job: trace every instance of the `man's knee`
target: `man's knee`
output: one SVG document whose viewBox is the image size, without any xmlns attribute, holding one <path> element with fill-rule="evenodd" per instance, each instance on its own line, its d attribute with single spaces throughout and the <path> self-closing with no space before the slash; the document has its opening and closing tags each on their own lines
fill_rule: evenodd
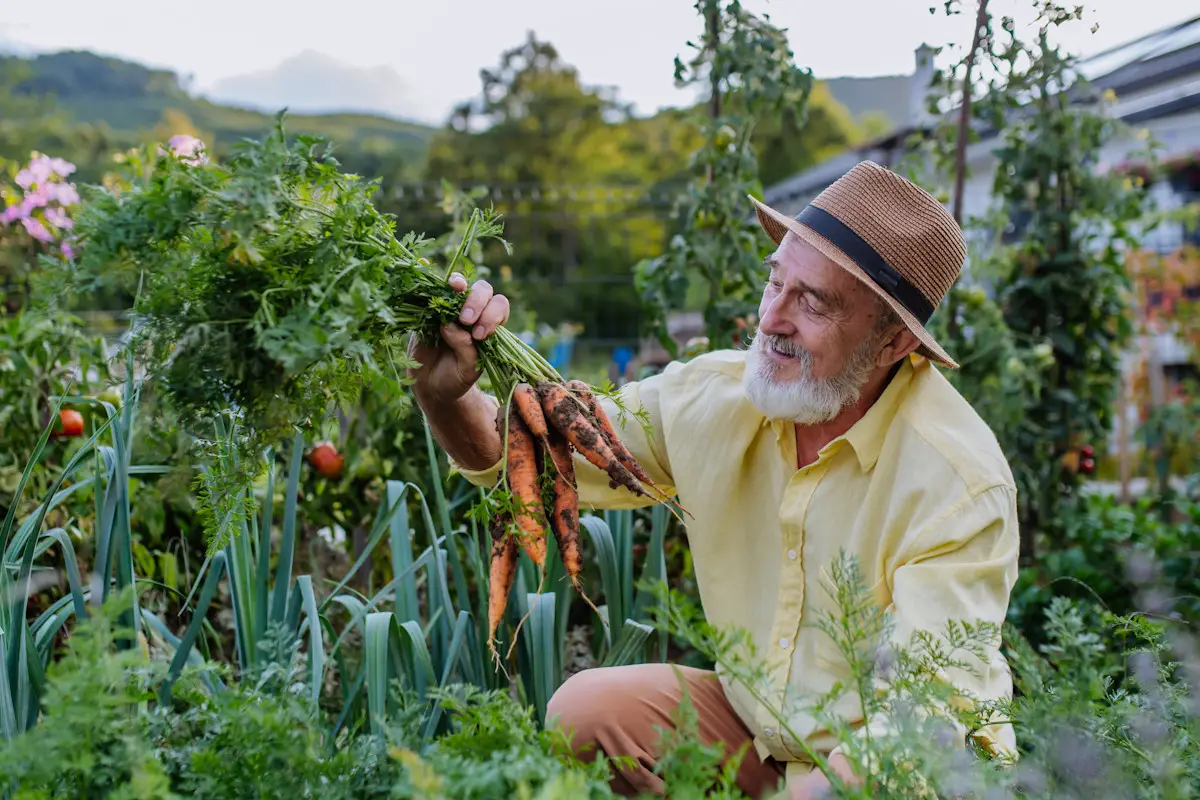
<svg viewBox="0 0 1200 800">
<path fill-rule="evenodd" d="M 549 701 L 547 709 L 547 723 L 567 734 L 575 749 L 588 746 L 617 732 L 640 740 L 647 731 L 653 731 L 655 725 L 665 725 L 669 722 L 664 713 L 672 710 L 682 693 L 679 674 L 668 664 L 645 664 L 620 667 L 591 668 L 577 673 L 562 684 Z"/>
<path fill-rule="evenodd" d="M 619 674 L 614 676 L 612 672 L 620 672 L 621 668 L 593 668 L 577 673 L 566 680 L 551 697 L 547 705 L 547 724 L 563 732 L 577 751 L 583 747 L 595 743 L 599 727 L 605 723 L 613 708 L 614 690 L 621 681 Z"/>
</svg>

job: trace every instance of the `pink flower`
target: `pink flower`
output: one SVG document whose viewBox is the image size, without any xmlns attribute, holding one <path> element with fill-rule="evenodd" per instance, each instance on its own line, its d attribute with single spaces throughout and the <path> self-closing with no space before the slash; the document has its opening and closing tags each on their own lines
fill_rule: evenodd
<svg viewBox="0 0 1200 800">
<path fill-rule="evenodd" d="M 55 200 L 61 205 L 68 206 L 78 203 L 80 199 L 78 193 L 73 184 L 49 184 L 46 188 L 47 194 L 50 199 Z"/>
<path fill-rule="evenodd" d="M 168 139 L 168 145 L 183 162 L 195 165 L 202 164 L 207 160 L 204 154 L 205 145 L 202 141 L 195 137 L 185 134 L 178 134 Z"/>
<path fill-rule="evenodd" d="M 30 160 L 28 169 L 36 183 L 41 184 L 46 183 L 54 172 L 52 160 L 47 156 L 43 155 L 39 155 Z"/>
<path fill-rule="evenodd" d="M 62 208 L 56 207 L 46 208 L 45 215 L 46 221 L 53 227 L 61 229 L 68 230 L 73 227 L 73 221 L 65 212 Z"/>
<path fill-rule="evenodd" d="M 27 214 L 35 208 L 44 207 L 52 200 L 52 195 L 54 191 L 53 184 L 48 184 L 39 187 L 38 189 L 26 193 L 22 202 L 22 206 L 25 210 Z"/>
<path fill-rule="evenodd" d="M 71 245 L 67 242 L 63 242 L 61 245 L 61 252 L 63 253 L 64 257 L 70 260 L 74 258 L 74 251 Z"/>
<path fill-rule="evenodd" d="M 20 188 L 27 189 L 35 182 L 35 177 L 32 171 L 26 168 L 19 171 L 16 176 L 15 181 Z"/>
<path fill-rule="evenodd" d="M 21 221 L 29 235 L 38 240 L 44 242 L 54 242 L 54 237 L 39 220 L 31 217 L 25 217 Z"/>
<path fill-rule="evenodd" d="M 55 157 L 50 162 L 50 166 L 53 172 L 61 177 L 65 177 L 73 173 L 76 169 L 75 165 L 61 158 Z"/>
<path fill-rule="evenodd" d="M 23 218 L 28 215 L 28 211 L 24 208 L 23 204 L 16 204 L 6 207 L 0 217 L 0 221 L 6 224 Z"/>
</svg>

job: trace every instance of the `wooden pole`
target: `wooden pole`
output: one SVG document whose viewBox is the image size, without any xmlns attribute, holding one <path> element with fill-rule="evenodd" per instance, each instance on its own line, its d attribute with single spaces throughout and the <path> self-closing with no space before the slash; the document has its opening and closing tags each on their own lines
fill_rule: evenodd
<svg viewBox="0 0 1200 800">
<path fill-rule="evenodd" d="M 957 131 L 953 202 L 953 217 L 961 228 L 962 222 L 962 212 L 966 165 L 966 151 L 971 111 L 972 90 L 971 77 L 977 53 L 980 47 L 983 33 L 987 18 L 987 0 L 979 0 L 975 26 L 971 47 L 966 59 L 963 78 L 962 99 Z M 959 331 L 957 316 L 957 295 L 951 291 L 947 299 L 947 314 L 949 334 L 952 340 L 957 338 Z"/>
<path fill-rule="evenodd" d="M 721 111 L 721 97 L 720 84 L 721 76 L 716 67 L 716 63 L 720 44 L 720 11 L 718 3 L 714 2 L 710 6 L 706 16 L 708 45 L 712 53 L 713 62 L 710 76 L 711 92 L 709 107 L 710 117 L 714 120 L 720 117 Z"/>
<path fill-rule="evenodd" d="M 953 215 L 956 222 L 962 225 L 962 198 L 965 179 L 966 151 L 972 99 L 971 77 L 987 18 L 986 11 L 988 0 L 979 0 L 975 28 L 970 51 L 967 55 L 963 80 L 962 100 L 959 119 L 956 146 L 955 177 L 953 208 Z"/>
<path fill-rule="evenodd" d="M 1129 417 L 1129 409 L 1131 394 L 1130 382 L 1132 370 L 1136 369 L 1136 363 L 1132 360 L 1123 372 L 1120 387 L 1120 393 L 1117 422 L 1118 428 L 1117 455 L 1120 486 L 1119 495 L 1120 503 L 1130 503 L 1130 490 L 1131 468 L 1130 446 L 1131 442 Z"/>
<path fill-rule="evenodd" d="M 720 12 L 719 3 L 715 1 L 710 3 L 706 13 L 706 30 L 707 46 L 711 53 L 710 78 L 710 97 L 708 110 L 710 118 L 714 123 L 721 116 L 721 76 L 717 66 L 720 42 Z M 707 168 L 707 179 L 710 184 L 714 179 L 713 168 L 711 164 Z"/>
</svg>

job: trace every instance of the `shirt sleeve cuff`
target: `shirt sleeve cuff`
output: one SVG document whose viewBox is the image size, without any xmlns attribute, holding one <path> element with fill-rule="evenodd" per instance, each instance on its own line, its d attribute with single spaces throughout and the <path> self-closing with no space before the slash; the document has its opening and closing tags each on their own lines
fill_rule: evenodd
<svg viewBox="0 0 1200 800">
<path fill-rule="evenodd" d="M 495 485 L 501 473 L 503 464 L 503 457 L 487 468 L 482 470 L 473 470 L 464 468 L 452 459 L 448 460 L 451 473 L 456 473 L 460 475 L 473 485 L 486 488 L 490 488 Z"/>
</svg>

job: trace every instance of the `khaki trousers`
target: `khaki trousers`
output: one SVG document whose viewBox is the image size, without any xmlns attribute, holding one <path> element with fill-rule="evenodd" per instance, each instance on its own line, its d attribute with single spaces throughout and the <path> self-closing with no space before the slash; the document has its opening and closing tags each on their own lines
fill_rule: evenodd
<svg viewBox="0 0 1200 800">
<path fill-rule="evenodd" d="M 547 711 L 548 724 L 559 728 L 570 738 L 572 749 L 580 760 L 592 763 L 600 752 L 611 758 L 630 757 L 634 766 L 614 771 L 611 787 L 617 795 L 664 794 L 663 780 L 653 772 L 659 754 L 659 729 L 672 729 L 672 717 L 683 695 L 680 678 L 686 683 L 688 695 L 697 716 L 700 739 L 706 745 L 723 744 L 726 755 L 722 766 L 745 745 L 746 749 L 736 777 L 740 790 L 751 797 L 768 796 L 783 787 L 784 765 L 770 758 L 762 762 L 753 746 L 752 735 L 729 704 L 714 672 L 666 664 L 648 664 L 585 670 L 570 677 L 550 699 Z"/>
</svg>

